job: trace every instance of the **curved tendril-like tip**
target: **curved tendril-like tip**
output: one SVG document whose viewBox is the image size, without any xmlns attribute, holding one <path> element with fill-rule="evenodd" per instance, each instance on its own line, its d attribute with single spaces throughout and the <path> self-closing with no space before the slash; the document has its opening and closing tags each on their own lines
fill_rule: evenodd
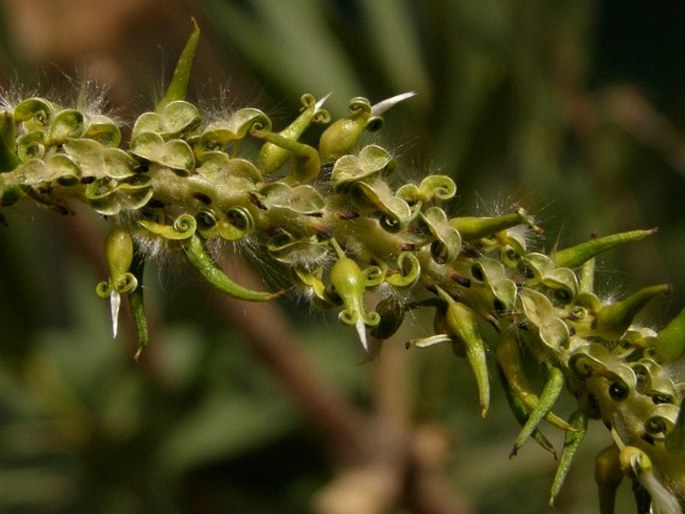
<svg viewBox="0 0 685 514">
<path fill-rule="evenodd" d="M 182 247 L 189 261 L 212 286 L 231 297 L 242 300 L 263 302 L 271 300 L 282 295 L 285 291 L 280 291 L 275 293 L 254 291 L 246 288 L 236 283 L 223 272 L 208 251 L 204 243 L 197 235 L 193 234 L 189 239 L 182 241 Z"/>
<path fill-rule="evenodd" d="M 147 220 L 140 220 L 138 223 L 150 232 L 169 240 L 183 240 L 188 238 L 194 234 L 197 228 L 197 222 L 194 216 L 184 213 L 177 217 L 171 226 Z"/>
<path fill-rule="evenodd" d="M 444 175 L 430 175 L 422 180 L 419 189 L 423 201 L 429 201 L 433 199 L 444 201 L 451 199 L 455 196 L 457 189 L 456 184 L 451 177 Z"/>
<path fill-rule="evenodd" d="M 651 498 L 651 512 L 654 514 L 682 514 L 682 510 L 676 497 L 661 484 L 654 474 L 651 461 L 645 452 L 633 446 L 627 446 L 620 450 L 619 459 L 621 469 L 626 476 L 640 483 L 649 494 Z"/>
<path fill-rule="evenodd" d="M 408 252 L 401 252 L 397 259 L 398 268 L 396 272 L 386 273 L 385 280 L 386 282 L 395 287 L 411 287 L 417 282 L 421 274 L 421 266 L 419 260 L 414 253 Z"/>
<path fill-rule="evenodd" d="M 379 116 L 385 112 L 399 103 L 416 95 L 417 92 L 411 91 L 400 94 L 394 96 L 383 100 L 375 104 L 371 108 L 371 116 Z"/>
<path fill-rule="evenodd" d="M 569 419 L 569 423 L 576 431 L 566 431 L 563 448 L 558 466 L 553 481 L 550 491 L 549 505 L 550 509 L 554 507 L 554 503 L 559 493 L 567 475 L 576 452 L 583 440 L 587 432 L 588 422 L 588 418 L 587 413 L 579 409 L 572 414 Z"/>
</svg>

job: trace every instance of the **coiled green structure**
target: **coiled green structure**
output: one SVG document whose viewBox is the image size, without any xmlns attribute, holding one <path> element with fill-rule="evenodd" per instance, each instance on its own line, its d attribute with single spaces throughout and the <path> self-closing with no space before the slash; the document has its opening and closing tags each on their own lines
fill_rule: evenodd
<svg viewBox="0 0 685 514">
<path fill-rule="evenodd" d="M 512 410 L 522 427 L 511 452 L 515 454 L 530 437 L 551 453 L 555 450 L 538 427 L 543 420 L 566 433 L 549 500 L 552 505 L 591 419 L 602 419 L 614 442 L 598 456 L 596 469 L 602 514 L 612 513 L 616 488 L 624 476 L 636 483 L 638 512 L 680 513 L 685 502 L 685 415 L 682 378 L 676 364 L 685 349 L 685 310 L 660 332 L 635 325 L 633 320 L 648 301 L 671 290 L 668 285 L 651 286 L 610 304 L 594 293 L 593 266 L 595 256 L 614 247 L 643 239 L 656 230 L 639 230 L 600 237 L 547 254 L 529 247 L 530 236 L 541 230 L 523 209 L 492 217 L 450 217 L 445 210 L 457 189 L 451 177 L 431 174 L 418 183 L 398 184 L 392 180 L 396 164 L 391 153 L 377 144 L 362 144 L 363 133 L 382 126 L 381 113 L 412 94 L 400 95 L 373 106 L 364 98 L 351 99 L 348 116 L 332 122 L 321 101 L 304 94 L 300 116 L 287 127 L 275 132 L 270 119 L 258 109 L 242 108 L 223 118 L 209 121 L 184 97 L 199 31 L 195 26 L 167 93 L 155 110 L 137 117 L 129 144 L 122 143 L 120 126 L 108 117 L 58 105 L 40 97 L 25 99 L 0 111 L 0 206 L 5 208 L 24 201 L 67 212 L 67 200 L 81 201 L 108 219 L 113 227 L 104 244 L 110 277 L 97 286 L 97 295 L 110 300 L 114 334 L 122 298 L 127 299 L 137 326 L 141 351 L 148 340 L 142 293 L 143 268 L 148 254 L 141 249 L 152 241 L 180 251 L 210 284 L 232 297 L 250 301 L 268 301 L 295 287 L 317 305 L 338 310 L 340 323 L 354 327 L 366 349 L 369 336 L 382 341 L 395 333 L 410 309 L 434 309 L 434 334 L 407 342 L 407 346 L 424 347 L 445 342 L 469 362 L 477 384 L 482 415 L 487 413 L 490 397 L 487 355 L 492 352 Z M 288 282 L 277 292 L 251 291 L 224 274 L 207 247 L 215 240 L 244 241 L 288 272 Z M 548 373 L 541 392 L 533 391 L 523 371 L 524 359 L 539 362 Z M 554 405 L 564 389 L 577 398 L 577 409 L 567 421 L 554 414 Z M 298 140 L 311 123 L 327 123 L 316 148 Z M 257 142 L 257 153 L 243 150 Z"/>
</svg>

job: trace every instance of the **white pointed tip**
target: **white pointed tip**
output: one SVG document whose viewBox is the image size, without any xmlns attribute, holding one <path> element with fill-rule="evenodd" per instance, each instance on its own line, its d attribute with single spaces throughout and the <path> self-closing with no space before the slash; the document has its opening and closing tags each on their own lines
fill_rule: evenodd
<svg viewBox="0 0 685 514">
<path fill-rule="evenodd" d="M 369 353 L 369 349 L 366 331 L 366 326 L 360 316 L 355 325 L 356 329 L 364 350 Z"/>
<path fill-rule="evenodd" d="M 411 91 L 409 92 L 403 93 L 383 100 L 372 106 L 371 111 L 371 116 L 376 116 L 380 115 L 394 106 L 399 103 L 403 101 L 416 95 L 417 92 Z"/>
<path fill-rule="evenodd" d="M 327 94 L 315 103 L 315 108 L 316 110 L 320 109 L 327 100 L 332 94 L 332 92 L 330 92 Z"/>
<path fill-rule="evenodd" d="M 120 308 L 121 302 L 121 297 L 118 291 L 114 290 L 110 293 L 110 306 L 112 322 L 112 327 L 113 337 L 116 338 L 118 330 L 118 316 Z"/>
<path fill-rule="evenodd" d="M 655 514 L 682 514 L 682 510 L 676 497 L 662 485 L 652 473 L 649 473 L 637 479 L 640 483 L 650 494 L 652 501 L 652 511 Z"/>
</svg>

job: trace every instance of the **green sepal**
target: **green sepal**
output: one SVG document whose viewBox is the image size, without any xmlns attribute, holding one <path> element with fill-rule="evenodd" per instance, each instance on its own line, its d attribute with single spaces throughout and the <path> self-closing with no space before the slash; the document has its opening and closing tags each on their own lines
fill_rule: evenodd
<svg viewBox="0 0 685 514">
<path fill-rule="evenodd" d="M 48 156 L 45 160 L 36 159 L 32 159 L 19 165 L 15 170 L 17 175 L 23 178 L 21 185 L 29 185 L 44 186 L 53 181 L 57 181 L 61 185 L 73 185 L 79 182 L 81 175 L 80 169 L 74 161 L 64 154 L 54 153 Z"/>
<path fill-rule="evenodd" d="M 45 155 L 46 148 L 45 133 L 37 131 L 33 131 L 22 134 L 16 139 L 16 154 L 20 162 L 27 162 L 34 159 L 42 159 Z"/>
<path fill-rule="evenodd" d="M 572 413 L 569 419 L 569 423 L 574 430 L 565 432 L 564 443 L 559 463 L 551 486 L 550 493 L 549 504 L 550 508 L 554 508 L 554 503 L 559 493 L 567 475 L 574 457 L 587 432 L 588 422 L 588 417 L 586 412 L 580 409 Z"/>
<path fill-rule="evenodd" d="M 367 145 L 357 155 L 347 154 L 339 158 L 335 163 L 331 172 L 330 180 L 335 190 L 339 190 L 355 182 L 363 179 L 367 179 L 393 169 L 396 164 L 388 151 L 377 145 Z"/>
<path fill-rule="evenodd" d="M 436 206 L 432 206 L 421 213 L 419 218 L 424 226 L 431 235 L 433 240 L 430 247 L 431 255 L 436 262 L 441 264 L 450 262 L 456 259 L 461 249 L 462 241 L 460 234 L 448 221 L 447 217 L 444 210 Z"/>
<path fill-rule="evenodd" d="M 195 19 L 191 17 L 192 28 L 191 33 L 181 54 L 177 63 L 171 82 L 168 87 L 165 95 L 156 106 L 158 110 L 166 106 L 173 101 L 185 99 L 190 78 L 192 66 L 200 36 L 200 29 Z"/>
<path fill-rule="evenodd" d="M 408 223 L 412 214 L 410 207 L 405 201 L 394 195 L 389 186 L 382 180 L 376 180 L 370 183 L 363 181 L 359 181 L 355 182 L 353 192 L 358 193 L 353 196 L 353 202 L 362 209 L 370 207 L 382 214 L 381 225 L 385 229 L 392 232 L 398 231 Z"/>
<path fill-rule="evenodd" d="M 91 115 L 89 121 L 84 137 L 96 141 L 106 147 L 111 148 L 117 148 L 121 142 L 122 136 L 121 131 L 114 121 L 103 115 Z"/>
<path fill-rule="evenodd" d="M 150 178 L 145 175 L 138 174 L 122 180 L 116 180 L 109 177 L 104 177 L 97 179 L 86 187 L 84 195 L 89 204 L 99 213 L 105 215 L 114 215 L 128 209 L 136 210 L 142 207 L 152 198 L 153 194 Z"/>
<path fill-rule="evenodd" d="M 63 147 L 66 153 L 79 167 L 81 176 L 99 178 L 104 176 L 116 179 L 124 179 L 135 174 L 136 161 L 126 152 L 118 148 L 107 147 L 95 140 L 84 139 L 72 139 L 64 143 Z"/>
<path fill-rule="evenodd" d="M 81 138 L 85 131 L 87 122 L 85 114 L 76 109 L 63 109 L 56 114 L 53 119 L 48 132 L 47 144 L 52 145 L 57 145 L 65 142 L 71 138 Z"/>
<path fill-rule="evenodd" d="M 24 100 L 16 105 L 13 114 L 14 121 L 22 123 L 24 131 L 28 133 L 33 131 L 46 132 L 54 116 L 55 108 L 51 102 L 43 98 L 38 97 L 35 97 Z"/>
<path fill-rule="evenodd" d="M 221 150 L 227 145 L 241 140 L 246 137 L 250 130 L 265 130 L 267 131 L 271 129 L 271 121 L 265 113 L 255 108 L 243 108 L 231 114 L 229 118 L 224 120 L 219 120 L 211 123 L 203 130 L 196 143 L 195 150 L 201 158 L 203 153 L 208 151 Z"/>
<path fill-rule="evenodd" d="M 236 283 L 224 273 L 209 252 L 203 240 L 194 233 L 192 236 L 187 239 L 182 241 L 181 245 L 190 264 L 197 269 L 206 281 L 211 285 L 223 293 L 233 298 L 242 300 L 262 302 L 268 301 L 282 295 L 284 291 L 280 291 L 275 293 L 254 291 L 246 288 Z"/>
<path fill-rule="evenodd" d="M 405 184 L 397 189 L 396 195 L 412 206 L 434 200 L 445 201 L 453 198 L 456 193 L 457 189 L 455 182 L 451 177 L 444 175 L 430 175 L 424 178 L 418 186 L 414 184 Z"/>
<path fill-rule="evenodd" d="M 329 245 L 327 241 L 322 241 L 314 235 L 308 236 L 304 236 L 297 238 L 285 231 L 280 231 L 267 241 L 267 250 L 272 258 L 280 262 L 294 267 L 299 275 L 299 270 L 307 270 L 318 269 L 325 261 L 328 254 Z M 324 299 L 324 295 L 318 294 L 324 290 L 325 286 L 319 291 L 317 288 L 317 297 Z M 300 277 L 305 284 L 312 286 L 308 282 Z"/>
<path fill-rule="evenodd" d="M 386 270 L 385 281 L 389 284 L 398 288 L 409 288 L 416 284 L 421 275 L 421 266 L 419 260 L 413 252 L 401 252 L 397 258 L 397 270 Z"/>
<path fill-rule="evenodd" d="M 233 194 L 237 194 L 256 190 L 261 182 L 262 178 L 261 174 L 254 164 L 250 161 L 244 158 L 232 157 L 223 152 L 217 151 L 208 151 L 201 154 L 201 165 L 195 168 L 195 172 L 211 182 L 213 187 L 219 194 L 225 192 Z"/>
<path fill-rule="evenodd" d="M 565 374 L 558 368 L 550 366 L 548 370 L 548 378 L 539 397 L 539 401 L 535 408 L 529 414 L 528 419 L 519 434 L 510 453 L 510 457 L 516 455 L 518 451 L 525 443 L 538 425 L 552 409 L 565 385 Z"/>
<path fill-rule="evenodd" d="M 326 206 L 326 202 L 322 195 L 315 187 L 304 184 L 292 187 L 282 182 L 274 182 L 261 189 L 260 193 L 264 196 L 263 203 L 270 208 L 277 208 L 286 209 L 292 213 L 313 216 L 322 215 Z"/>
<path fill-rule="evenodd" d="M 179 138 L 198 127 L 201 122 L 201 117 L 198 108 L 194 105 L 183 100 L 176 100 L 158 108 L 156 112 L 148 112 L 144 113 L 137 118 L 132 131 L 132 139 L 144 134 L 149 133 L 157 134 L 165 140 L 173 138 Z"/>
<path fill-rule="evenodd" d="M 554 252 L 551 257 L 559 267 L 575 268 L 592 258 L 606 251 L 619 245 L 640 240 L 657 232 L 656 228 L 650 229 L 629 231 L 591 239 L 590 240 L 568 248 Z"/>
<path fill-rule="evenodd" d="M 525 314 L 529 321 L 538 328 L 540 341 L 554 354 L 558 354 L 559 350 L 567 345 L 569 341 L 570 335 L 568 327 L 559 316 L 557 310 L 546 296 L 539 292 L 529 288 L 524 288 L 519 293 L 519 297 Z"/>
<path fill-rule="evenodd" d="M 188 143 L 181 139 L 173 139 L 166 141 L 158 134 L 150 132 L 144 132 L 135 137 L 131 142 L 130 148 L 131 153 L 141 158 L 160 165 L 170 168 L 178 174 L 187 175 L 194 169 L 195 164 L 195 160 L 193 152 Z"/>
<path fill-rule="evenodd" d="M 685 308 L 665 327 L 661 330 L 654 341 L 655 354 L 656 360 L 662 363 L 674 362 L 682 355 L 685 350 Z"/>
<path fill-rule="evenodd" d="M 517 287 L 514 281 L 507 277 L 503 264 L 497 260 L 488 258 L 481 258 L 474 261 L 471 267 L 471 274 L 473 279 L 472 286 L 481 283 L 489 289 L 492 294 L 501 302 L 504 308 L 509 309 L 513 309 L 517 293 Z"/>
</svg>

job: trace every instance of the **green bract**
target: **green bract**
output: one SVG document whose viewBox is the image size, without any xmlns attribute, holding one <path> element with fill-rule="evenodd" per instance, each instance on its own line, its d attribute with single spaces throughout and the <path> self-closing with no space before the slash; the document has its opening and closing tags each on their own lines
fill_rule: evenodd
<svg viewBox="0 0 685 514">
<path fill-rule="evenodd" d="M 347 116 L 333 121 L 313 95 L 303 95 L 301 112 L 287 125 L 272 129 L 272 120 L 259 109 L 248 107 L 210 119 L 185 97 L 200 29 L 195 26 L 162 102 L 135 120 L 130 141 L 122 141 L 122 129 L 105 113 L 87 113 L 34 96 L 0 112 L 0 207 L 4 209 L 31 203 L 67 214 L 69 202 L 81 202 L 103 216 L 112 228 L 104 244 L 109 276 L 97 285 L 97 295 L 109 299 L 114 333 L 122 299 L 130 305 L 139 342 L 138 356 L 148 339 L 141 284 L 145 262 L 162 246 L 186 260 L 208 284 L 231 297 L 248 301 L 268 301 L 296 289 L 317 306 L 333 310 L 342 324 L 354 327 L 366 352 L 368 334 L 381 340 L 397 333 L 409 310 L 435 309 L 433 332 L 410 342 L 421 348 L 448 342 L 456 355 L 466 359 L 474 375 L 483 416 L 490 404 L 488 353 L 492 353 L 510 407 L 521 430 L 513 443 L 512 456 L 530 439 L 557 455 L 541 421 L 566 433 L 552 485 L 550 503 L 557 497 L 591 419 L 600 419 L 610 429 L 612 445 L 598 456 L 596 469 L 602 514 L 611 514 L 615 489 L 622 478 L 629 478 L 641 492 L 641 512 L 681 513 L 685 497 L 685 416 L 682 373 L 685 344 L 685 309 L 661 330 L 643 327 L 636 319 L 647 302 L 670 291 L 669 285 L 648 286 L 614 301 L 604 300 L 594 289 L 594 258 L 600 253 L 653 235 L 655 228 L 602 236 L 551 253 L 533 245 L 542 230 L 521 206 L 496 216 L 450 216 L 457 187 L 451 176 L 431 173 L 414 183 L 397 183 L 393 171 L 407 166 L 367 134 L 383 125 L 379 114 L 414 94 L 401 94 L 373 105 L 365 98 L 352 98 Z M 263 265 L 277 267 L 277 292 L 251 290 L 226 275 L 215 256 L 225 240 L 252 251 Z M 556 401 L 566 388 L 577 403 L 568 421 L 555 413 Z M 538 392 L 524 371 L 538 367 L 546 377 Z M 305 133 L 312 123 L 330 123 L 316 143 Z M 403 169 L 402 177 L 416 175 Z"/>
</svg>

